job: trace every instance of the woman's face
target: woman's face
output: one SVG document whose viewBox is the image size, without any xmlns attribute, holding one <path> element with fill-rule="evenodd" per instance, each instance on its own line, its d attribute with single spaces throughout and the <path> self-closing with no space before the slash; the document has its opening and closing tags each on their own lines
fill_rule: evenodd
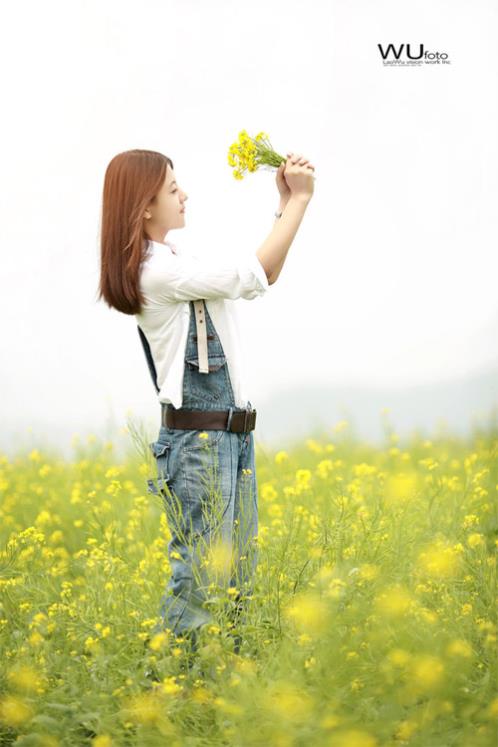
<svg viewBox="0 0 498 747">
<path fill-rule="evenodd" d="M 184 227 L 185 221 L 185 202 L 189 197 L 181 188 L 177 182 L 175 174 L 173 169 L 168 168 L 165 180 L 161 188 L 157 194 L 154 202 L 149 205 L 145 212 L 145 226 L 148 234 L 153 240 L 162 241 L 168 230 Z"/>
</svg>

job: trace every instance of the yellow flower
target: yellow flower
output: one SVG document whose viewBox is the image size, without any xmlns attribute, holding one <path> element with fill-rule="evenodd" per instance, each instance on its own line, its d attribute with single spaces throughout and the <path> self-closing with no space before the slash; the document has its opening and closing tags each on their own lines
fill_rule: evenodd
<svg viewBox="0 0 498 747">
<path fill-rule="evenodd" d="M 381 591 L 375 599 L 375 605 L 378 612 L 386 617 L 393 618 L 398 618 L 403 616 L 410 608 L 413 602 L 411 594 L 399 584 L 395 584 Z"/>
<path fill-rule="evenodd" d="M 373 475 L 378 471 L 376 466 L 366 463 L 362 462 L 361 464 L 353 465 L 353 473 L 359 477 Z"/>
<path fill-rule="evenodd" d="M 296 722 L 305 721 L 308 719 L 313 707 L 313 701 L 311 697 L 305 693 L 303 689 L 299 688 L 288 682 L 284 681 L 277 681 L 271 685 L 268 691 L 265 695 L 264 701 L 266 706 L 271 712 L 286 721 L 290 720 Z"/>
<path fill-rule="evenodd" d="M 316 472 L 320 478 L 326 479 L 330 473 L 333 469 L 333 464 L 332 460 L 328 459 L 324 459 L 318 463 L 316 468 Z"/>
<path fill-rule="evenodd" d="M 434 624 L 438 621 L 438 617 L 436 613 L 432 610 L 428 609 L 422 606 L 419 610 L 420 617 L 430 624 Z"/>
<path fill-rule="evenodd" d="M 375 579 L 379 574 L 379 567 L 368 563 L 365 563 L 360 566 L 359 571 L 359 578 L 364 579 L 369 581 Z"/>
<path fill-rule="evenodd" d="M 269 505 L 268 510 L 268 515 L 273 518 L 281 518 L 283 514 L 283 509 L 281 505 L 276 503 L 273 503 Z"/>
<path fill-rule="evenodd" d="M 260 493 L 262 501 L 267 502 L 271 502 L 275 500 L 278 496 L 277 492 L 272 483 L 266 482 L 261 485 L 260 489 Z"/>
<path fill-rule="evenodd" d="M 298 469 L 296 472 L 296 487 L 299 492 L 309 489 L 312 476 L 311 470 L 307 469 Z"/>
<path fill-rule="evenodd" d="M 490 703 L 488 707 L 488 713 L 491 718 L 498 718 L 498 697 L 495 697 Z"/>
<path fill-rule="evenodd" d="M 453 547 L 439 540 L 438 539 L 424 548 L 420 553 L 418 557 L 419 569 L 429 576 L 437 578 L 451 578 L 458 572 L 460 565 L 460 557 Z"/>
<path fill-rule="evenodd" d="M 467 543 L 469 547 L 474 548 L 480 546 L 484 544 L 484 537 L 482 534 L 478 533 L 472 533 L 467 539 Z"/>
<path fill-rule="evenodd" d="M 308 438 L 305 442 L 308 449 L 313 452 L 316 453 L 320 453 L 323 451 L 323 447 L 317 440 L 312 438 Z"/>
<path fill-rule="evenodd" d="M 449 643 L 446 649 L 447 654 L 451 656 L 461 656 L 465 658 L 470 658 L 472 655 L 472 648 L 470 644 L 466 641 L 462 639 L 455 639 Z"/>
<path fill-rule="evenodd" d="M 217 541 L 211 542 L 207 550 L 206 557 L 206 565 L 217 578 L 217 574 L 227 575 L 231 571 L 232 555 L 232 550 L 230 542 L 218 538 Z"/>
<path fill-rule="evenodd" d="M 362 730 L 356 729 L 351 729 L 346 731 L 342 731 L 333 735 L 329 744 L 333 747 L 377 747 L 378 741 L 374 736 Z"/>
<path fill-rule="evenodd" d="M 438 657 L 430 655 L 424 655 L 415 659 L 412 663 L 411 672 L 413 679 L 413 683 L 425 692 L 435 689 L 442 681 L 444 674 L 444 667 L 443 663 Z"/>
<path fill-rule="evenodd" d="M 324 729 L 331 729 L 337 726 L 341 721 L 340 717 L 330 714 L 325 716 L 320 720 L 319 725 Z"/>
<path fill-rule="evenodd" d="M 9 695 L 0 700 L 0 720 L 2 721 L 8 726 L 16 728 L 20 726 L 32 718 L 34 712 L 31 706 L 19 697 Z"/>
<path fill-rule="evenodd" d="M 169 639 L 167 634 L 163 630 L 153 635 L 149 643 L 149 648 L 153 651 L 159 651 L 163 649 L 167 644 Z"/>
<path fill-rule="evenodd" d="M 35 631 L 29 636 L 28 640 L 31 646 L 37 646 L 43 642 L 43 636 L 39 633 Z"/>
<path fill-rule="evenodd" d="M 329 622 L 329 612 L 327 604 L 316 594 L 307 592 L 295 597 L 293 601 L 285 611 L 286 616 L 294 621 L 297 627 L 303 632 L 316 636 L 323 632 L 327 629 Z"/>
<path fill-rule="evenodd" d="M 398 473 L 388 477 L 384 486 L 385 496 L 389 504 L 401 503 L 411 499 L 415 496 L 417 488 L 417 483 L 418 479 L 416 473 Z"/>
<path fill-rule="evenodd" d="M 463 528 L 467 528 L 475 525 L 479 523 L 479 518 L 477 515 L 473 514 L 469 514 L 464 516 L 464 521 L 463 519 L 462 526 Z"/>
<path fill-rule="evenodd" d="M 164 706 L 155 693 L 138 694 L 127 701 L 125 705 L 126 716 L 133 722 L 148 725 L 154 725 L 161 721 L 164 717 Z"/>
<path fill-rule="evenodd" d="M 346 583 L 342 579 L 338 578 L 333 578 L 330 582 L 327 589 L 325 593 L 326 596 L 336 600 L 341 598 L 344 594 Z"/>
<path fill-rule="evenodd" d="M 183 689 L 176 681 L 175 676 L 169 676 L 164 679 L 161 685 L 161 689 L 164 694 L 168 695 L 175 694 L 179 692 Z"/>
<path fill-rule="evenodd" d="M 400 723 L 396 732 L 396 739 L 401 740 L 408 741 L 418 728 L 418 724 L 412 720 L 405 720 Z"/>
<path fill-rule="evenodd" d="M 276 464 L 279 465 L 286 461 L 288 461 L 289 457 L 287 452 L 283 450 L 277 452 L 274 458 Z"/>
<path fill-rule="evenodd" d="M 10 684 L 20 690 L 31 692 L 37 692 L 46 679 L 36 671 L 33 667 L 26 665 L 22 665 L 14 669 L 8 671 L 7 678 Z"/>
<path fill-rule="evenodd" d="M 211 698 L 211 694 L 207 688 L 203 687 L 196 687 L 190 696 L 192 700 L 198 703 L 208 703 Z"/>
<path fill-rule="evenodd" d="M 105 473 L 105 477 L 107 478 L 111 478 L 118 477 L 122 471 L 120 467 L 115 466 L 111 466 Z"/>
<path fill-rule="evenodd" d="M 93 738 L 91 743 L 92 747 L 113 747 L 113 742 L 112 738 L 108 735 L 100 735 L 94 738 Z"/>
<path fill-rule="evenodd" d="M 388 660 L 395 666 L 399 667 L 403 667 L 407 665 L 411 658 L 411 654 L 404 649 L 396 648 L 389 652 L 388 656 Z"/>
<path fill-rule="evenodd" d="M 94 651 L 99 649 L 99 640 L 96 638 L 91 637 L 93 636 L 89 636 L 85 641 L 85 649 L 88 651 Z"/>
</svg>

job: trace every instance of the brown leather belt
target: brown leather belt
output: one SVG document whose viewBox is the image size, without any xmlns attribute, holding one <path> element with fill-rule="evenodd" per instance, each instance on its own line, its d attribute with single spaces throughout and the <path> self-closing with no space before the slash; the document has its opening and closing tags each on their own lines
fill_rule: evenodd
<svg viewBox="0 0 498 747">
<path fill-rule="evenodd" d="M 170 404 L 162 403 L 161 414 L 162 426 L 177 429 L 206 430 L 225 430 L 233 432 L 248 432 L 255 429 L 256 419 L 256 409 L 244 409 L 230 408 L 223 410 L 199 410 L 184 408 L 175 408 Z"/>
</svg>

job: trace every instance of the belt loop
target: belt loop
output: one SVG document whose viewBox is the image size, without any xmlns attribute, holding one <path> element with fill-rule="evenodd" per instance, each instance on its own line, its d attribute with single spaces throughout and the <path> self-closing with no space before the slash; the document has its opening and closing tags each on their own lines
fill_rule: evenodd
<svg viewBox="0 0 498 747">
<path fill-rule="evenodd" d="M 229 412 L 227 425 L 226 430 L 229 432 L 233 414 L 233 407 L 229 407 Z"/>
</svg>

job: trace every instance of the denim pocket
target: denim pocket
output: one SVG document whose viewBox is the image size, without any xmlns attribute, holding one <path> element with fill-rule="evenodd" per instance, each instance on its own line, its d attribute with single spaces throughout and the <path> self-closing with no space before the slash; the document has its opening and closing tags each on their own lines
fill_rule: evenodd
<svg viewBox="0 0 498 747">
<path fill-rule="evenodd" d="M 199 361 L 198 356 L 185 357 L 185 370 L 184 374 L 187 391 L 200 401 L 216 401 L 227 395 L 227 360 L 225 354 L 209 354 L 209 373 L 201 373 L 199 369 Z"/>
<path fill-rule="evenodd" d="M 158 475 L 159 477 L 147 480 L 148 492 L 156 494 L 169 494 L 169 489 L 168 482 L 170 478 L 169 471 L 169 459 L 171 451 L 171 445 L 169 442 L 153 441 L 149 446 L 155 458 Z"/>
</svg>

